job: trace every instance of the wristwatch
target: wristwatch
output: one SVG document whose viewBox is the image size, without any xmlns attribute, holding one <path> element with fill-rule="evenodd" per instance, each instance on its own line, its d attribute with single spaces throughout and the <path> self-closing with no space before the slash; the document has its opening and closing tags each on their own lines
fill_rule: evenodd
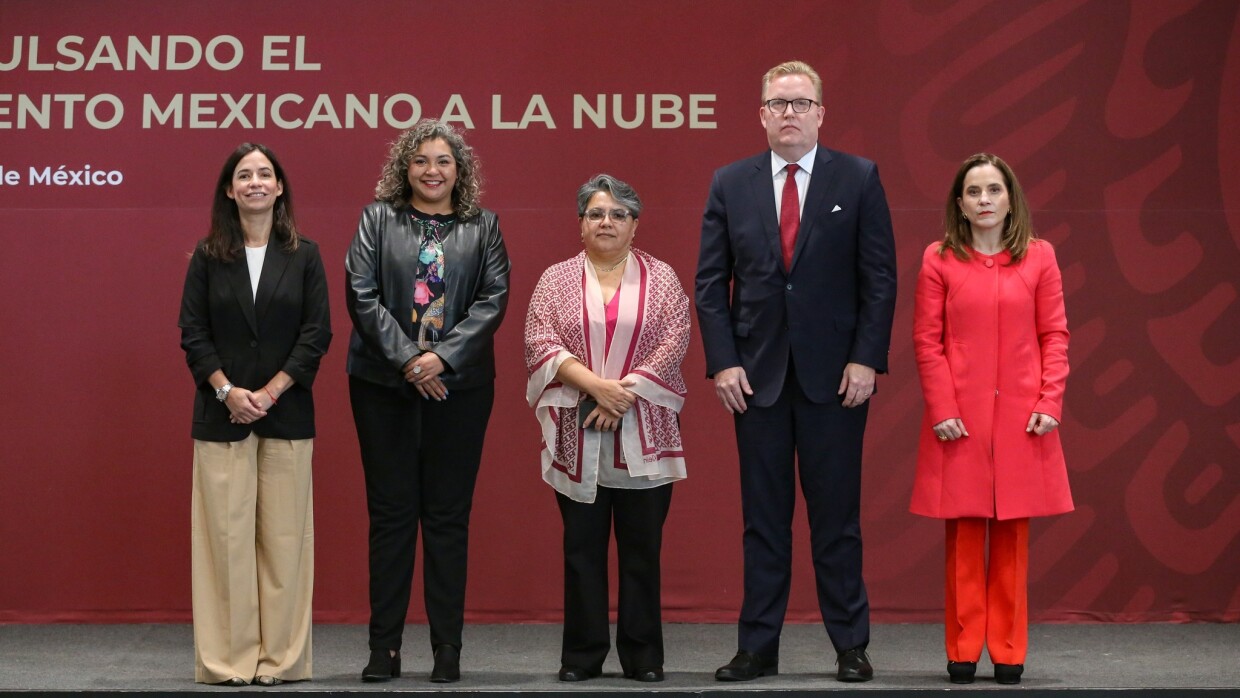
<svg viewBox="0 0 1240 698">
<path fill-rule="evenodd" d="M 216 399 L 221 402 L 225 402 L 229 392 L 234 386 L 230 383 L 226 383 L 225 385 L 216 390 L 215 395 Z"/>
</svg>

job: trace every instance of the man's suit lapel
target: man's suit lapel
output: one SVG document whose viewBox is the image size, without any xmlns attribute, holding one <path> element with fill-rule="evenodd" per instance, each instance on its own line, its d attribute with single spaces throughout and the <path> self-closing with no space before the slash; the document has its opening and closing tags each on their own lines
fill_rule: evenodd
<svg viewBox="0 0 1240 698">
<path fill-rule="evenodd" d="M 274 294 L 288 266 L 292 254 L 283 248 L 282 244 L 271 241 L 268 245 L 254 303 L 256 318 L 260 323 L 264 320 Z"/>
<path fill-rule="evenodd" d="M 792 268 L 796 265 L 811 236 L 817 234 L 816 224 L 829 214 L 822 210 L 828 202 L 828 196 L 835 174 L 834 164 L 828 150 L 819 145 L 804 204 L 802 208 L 801 222 L 793 255 Z"/>
<path fill-rule="evenodd" d="M 778 216 L 774 196 L 771 168 L 771 153 L 767 151 L 752 160 L 753 168 L 751 176 L 751 191 L 757 205 L 757 213 L 762 223 L 764 234 L 774 257 L 782 270 L 782 256 Z"/>
<path fill-rule="evenodd" d="M 248 271 L 248 265 L 244 248 L 238 258 L 227 264 L 228 280 L 238 303 L 248 324 L 255 336 L 258 334 L 254 298 Z"/>
</svg>

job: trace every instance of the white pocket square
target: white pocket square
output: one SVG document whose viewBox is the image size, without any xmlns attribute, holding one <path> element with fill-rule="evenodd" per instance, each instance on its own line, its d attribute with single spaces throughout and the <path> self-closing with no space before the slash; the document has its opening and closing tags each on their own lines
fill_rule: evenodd
<svg viewBox="0 0 1240 698">
<path fill-rule="evenodd" d="M 842 209 L 838 204 L 833 207 L 833 208 L 831 212 L 834 213 L 834 212 L 838 212 L 842 210 Z"/>
</svg>

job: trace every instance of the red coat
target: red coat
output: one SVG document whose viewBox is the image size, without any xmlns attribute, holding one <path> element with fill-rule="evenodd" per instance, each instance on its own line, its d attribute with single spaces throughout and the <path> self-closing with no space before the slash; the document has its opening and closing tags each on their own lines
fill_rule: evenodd
<svg viewBox="0 0 1240 698">
<path fill-rule="evenodd" d="M 1006 250 L 991 258 L 974 252 L 969 261 L 960 261 L 950 252 L 940 257 L 937 242 L 925 249 L 916 292 L 913 339 L 925 403 L 915 481 L 910 508 L 913 513 L 936 518 L 976 517 L 1009 519 L 1071 512 L 1073 506 L 1058 429 L 1039 437 L 1025 431 L 1032 412 L 1041 412 L 1060 420 L 1067 372 L 1068 335 L 1060 273 L 1051 244 L 1035 239 L 1022 262 L 1009 266 L 1010 255 Z M 932 430 L 933 425 L 958 416 L 970 436 L 940 443 Z"/>
</svg>

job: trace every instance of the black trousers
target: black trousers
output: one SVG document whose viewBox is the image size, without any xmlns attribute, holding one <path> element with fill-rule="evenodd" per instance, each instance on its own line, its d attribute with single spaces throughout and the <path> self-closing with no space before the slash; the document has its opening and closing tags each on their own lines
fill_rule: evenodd
<svg viewBox="0 0 1240 698">
<path fill-rule="evenodd" d="M 350 397 L 365 476 L 369 519 L 370 649 L 399 649 L 410 598 L 417 534 L 421 525 L 423 542 L 424 600 L 430 628 L 431 647 L 443 644 L 461 647 L 466 584 L 469 519 L 486 428 L 494 398 L 494 386 L 452 390 L 443 402 L 424 399 L 411 389 L 389 388 L 350 376 Z"/>
<path fill-rule="evenodd" d="M 749 406 L 746 412 L 735 417 L 739 455 L 744 526 L 744 596 L 738 629 L 738 649 L 770 657 L 776 657 L 790 591 L 792 559 L 792 526 L 798 471 L 807 511 L 818 601 L 824 625 L 837 652 L 868 645 L 869 637 L 869 602 L 862 576 L 862 547 L 860 517 L 862 446 L 869 404 L 845 409 L 837 401 L 815 404 L 803 393 L 790 360 L 784 387 L 777 401 L 769 407 Z"/>
<path fill-rule="evenodd" d="M 562 647 L 562 665 L 582 668 L 593 673 L 600 672 L 610 647 L 608 575 L 608 555 L 612 524 L 614 520 L 619 572 L 619 591 L 616 647 L 623 671 L 627 674 L 643 668 L 661 668 L 665 660 L 661 624 L 661 597 L 660 562 L 662 531 L 670 506 L 673 485 L 668 484 L 648 489 L 618 489 L 599 487 L 595 503 L 586 504 L 556 494 L 564 525 L 565 607 Z"/>
</svg>

